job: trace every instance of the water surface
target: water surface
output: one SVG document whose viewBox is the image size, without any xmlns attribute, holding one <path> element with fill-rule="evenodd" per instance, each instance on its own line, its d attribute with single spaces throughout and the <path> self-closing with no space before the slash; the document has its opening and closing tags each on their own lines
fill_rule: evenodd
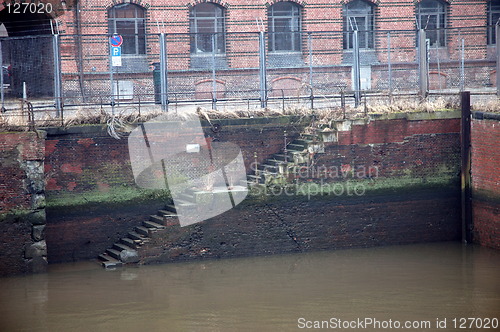
<svg viewBox="0 0 500 332">
<path fill-rule="evenodd" d="M 500 252 L 477 246 L 463 246 L 459 243 L 437 243 L 429 244 L 346 250 L 232 259 L 199 261 L 150 266 L 128 267 L 107 272 L 94 262 L 51 265 L 47 274 L 20 277 L 0 278 L 0 331 L 281 331 L 299 330 L 299 319 L 305 322 L 374 318 L 380 321 L 430 321 L 435 329 L 436 319 L 447 319 L 448 330 L 453 330 L 451 319 L 463 317 L 500 318 Z"/>
</svg>

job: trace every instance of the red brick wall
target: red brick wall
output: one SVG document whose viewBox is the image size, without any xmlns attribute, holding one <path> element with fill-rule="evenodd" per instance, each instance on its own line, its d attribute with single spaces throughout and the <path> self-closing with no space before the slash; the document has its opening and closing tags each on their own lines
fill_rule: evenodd
<svg viewBox="0 0 500 332">
<path fill-rule="evenodd" d="M 487 246 L 500 249 L 500 117 L 487 114 L 475 113 L 471 126 L 471 136 L 472 154 L 471 165 L 473 200 L 473 224 L 474 230 L 473 234 L 475 242 Z"/>
<path fill-rule="evenodd" d="M 444 165 L 452 169 L 458 167 L 459 144 L 458 133 L 458 119 L 425 120 L 415 121 L 399 119 L 395 120 L 376 120 L 364 125 L 353 125 L 350 131 L 341 133 L 339 143 L 328 143 L 326 153 L 317 157 L 317 161 L 333 165 L 353 164 L 380 167 L 380 176 L 402 175 L 408 169 L 416 178 L 432 175 L 438 165 Z M 113 186 L 134 186 L 129 162 L 126 138 L 115 140 L 97 127 L 93 129 L 85 128 L 73 128 L 66 131 L 49 132 L 47 141 L 46 166 L 48 180 L 47 195 L 49 200 L 63 192 L 84 196 L 86 191 L 103 190 Z M 89 211 L 76 211 L 72 208 L 56 211 L 49 211 L 47 233 L 49 259 L 53 262 L 93 258 L 128 232 L 135 223 L 140 223 L 148 214 L 155 213 L 158 207 L 128 206 L 128 213 L 119 205 Z M 295 118 L 291 119 L 279 118 L 275 119 L 255 118 L 231 120 L 211 120 L 221 124 L 220 131 L 215 132 L 205 123 L 206 135 L 219 142 L 233 142 L 241 148 L 247 169 L 254 160 L 255 151 L 259 163 L 274 153 L 280 152 L 283 148 L 285 129 L 290 142 L 305 126 Z M 432 230 L 424 240 L 455 239 L 456 235 L 454 222 L 459 220 L 455 213 L 457 198 L 447 192 L 437 204 L 441 212 L 432 212 Z M 394 213 L 401 205 L 395 201 L 418 199 L 418 206 L 425 206 L 429 201 L 420 201 L 424 195 L 418 198 L 407 196 L 396 198 L 381 198 L 389 202 L 376 205 L 379 212 L 396 222 L 398 216 Z M 313 218 L 314 211 L 298 213 L 290 217 L 294 223 L 303 218 Z M 356 202 L 358 208 L 346 210 L 346 219 L 367 202 L 363 198 Z M 380 240 L 380 243 L 396 243 L 398 228 L 388 236 L 391 240 Z M 223 215 L 219 221 L 207 221 L 206 225 L 229 222 L 232 217 Z M 237 212 L 251 219 L 256 207 Z M 337 209 L 336 205 L 324 209 L 325 220 L 333 220 L 327 214 Z M 364 246 L 376 243 L 365 239 L 352 245 Z M 254 224 L 248 224 L 246 232 L 254 234 Z M 345 235 L 342 246 L 347 245 L 350 237 Z M 327 246 L 326 239 L 321 238 L 319 246 Z M 413 218 L 417 218 L 416 209 L 411 209 Z M 215 233 L 217 226 L 207 226 Z M 289 210 L 293 203 L 281 209 Z M 427 223 L 415 227 L 430 227 Z M 416 232 L 412 241 L 417 241 Z M 271 242 L 265 247 L 270 250 Z M 455 230 L 446 234 L 449 229 Z M 364 218 L 357 220 L 362 223 Z"/>
<path fill-rule="evenodd" d="M 22 133 L 0 133 L 0 213 L 5 213 L 12 209 L 19 210 L 31 209 L 31 205 L 33 193 L 25 190 L 25 182 L 27 179 L 26 170 L 24 169 L 23 162 L 28 161 L 42 161 L 44 152 L 44 141 L 43 137 L 38 137 L 36 133 L 32 132 L 24 132 Z"/>
<path fill-rule="evenodd" d="M 43 133 L 25 132 L 9 133 L 1 132 L 0 137 L 0 276 L 31 272 L 40 272 L 45 271 L 47 262 L 45 258 L 46 254 L 42 248 L 45 244 L 44 235 L 45 213 L 44 180 L 43 175 L 44 137 Z"/>
</svg>

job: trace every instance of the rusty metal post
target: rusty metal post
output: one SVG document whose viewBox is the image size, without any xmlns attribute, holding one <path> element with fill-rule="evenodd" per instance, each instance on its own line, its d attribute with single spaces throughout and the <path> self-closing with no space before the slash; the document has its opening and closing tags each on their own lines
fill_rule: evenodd
<svg viewBox="0 0 500 332">
<path fill-rule="evenodd" d="M 495 25 L 496 39 L 496 88 L 497 96 L 500 97 L 500 26 L 497 21 L 497 24 Z"/>
<path fill-rule="evenodd" d="M 465 243 L 472 243 L 472 217 L 471 186 L 471 118 L 470 95 L 470 91 L 464 91 L 460 93 L 461 99 L 461 204 L 462 226 L 462 241 Z"/>
</svg>

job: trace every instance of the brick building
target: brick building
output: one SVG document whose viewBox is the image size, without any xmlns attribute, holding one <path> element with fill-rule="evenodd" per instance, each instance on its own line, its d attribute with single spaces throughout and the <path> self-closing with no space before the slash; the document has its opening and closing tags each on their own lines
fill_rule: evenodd
<svg viewBox="0 0 500 332">
<path fill-rule="evenodd" d="M 423 28 L 427 33 L 430 62 L 430 88 L 450 88 L 458 86 L 457 68 L 463 55 L 467 65 L 466 81 L 478 88 L 494 85 L 495 53 L 495 34 L 493 26 L 500 16 L 500 1 L 430 0 L 402 0 L 394 1 L 351 0 L 271 1 L 258 0 L 196 1 L 89 0 L 67 1 L 64 7 L 49 14 L 36 16 L 36 21 L 45 27 L 40 34 L 51 33 L 47 22 L 54 18 L 61 37 L 61 57 L 65 96 L 69 98 L 84 95 L 105 95 L 109 65 L 109 36 L 115 33 L 123 35 L 122 66 L 114 68 L 117 80 L 124 89 L 123 98 L 150 94 L 153 84 L 152 65 L 159 62 L 160 46 L 158 32 L 166 33 L 167 56 L 169 76 L 169 92 L 184 98 L 203 97 L 215 89 L 218 96 L 228 96 L 230 92 L 256 96 L 253 91 L 259 90 L 258 74 L 259 62 L 259 32 L 264 30 L 268 88 L 272 96 L 280 93 L 296 94 L 307 85 L 322 93 L 329 93 L 351 87 L 353 55 L 353 30 L 357 30 L 361 56 L 362 89 L 387 90 L 389 80 L 395 89 L 412 89 L 417 84 L 416 29 Z M 0 14 L 0 22 L 10 22 L 14 14 L 8 13 L 4 4 Z M 5 23 L 8 36 L 19 34 L 20 27 Z M 210 73 L 213 69 L 217 70 L 216 80 Z M 31 33 L 37 29 L 28 28 L 24 33 Z"/>
</svg>

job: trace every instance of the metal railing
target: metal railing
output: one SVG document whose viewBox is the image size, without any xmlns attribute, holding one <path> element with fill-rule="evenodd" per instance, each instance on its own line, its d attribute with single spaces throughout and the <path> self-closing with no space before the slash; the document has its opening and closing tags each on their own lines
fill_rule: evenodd
<svg viewBox="0 0 500 332">
<path fill-rule="evenodd" d="M 268 49 L 269 33 L 263 32 L 227 33 L 225 37 L 226 48 L 222 54 L 213 44 L 209 53 L 197 52 L 191 53 L 190 34 L 147 34 L 147 54 L 121 54 L 121 66 L 114 66 L 108 35 L 77 35 L 32 36 L 20 38 L 0 38 L 0 50 L 4 51 L 0 59 L 3 70 L 1 89 L 3 118 L 21 116 L 23 108 L 21 100 L 30 102 L 36 115 L 34 121 L 52 118 L 55 124 L 64 122 L 63 118 L 74 117 L 84 110 L 108 113 L 112 116 L 119 113 L 180 110 L 184 105 L 193 105 L 222 110 L 230 108 L 249 109 L 272 107 L 283 108 L 293 105 L 300 107 L 319 108 L 358 106 L 375 98 L 394 98 L 407 95 L 424 98 L 430 95 L 456 93 L 465 89 L 482 94 L 495 94 L 498 56 L 494 45 L 487 45 L 484 37 L 487 27 L 446 29 L 447 47 L 431 46 L 425 31 L 372 31 L 374 42 L 373 48 L 359 48 L 358 34 L 366 31 L 350 31 L 353 47 L 344 49 L 345 32 L 339 31 L 305 32 L 301 34 L 301 50 L 273 52 Z"/>
</svg>

